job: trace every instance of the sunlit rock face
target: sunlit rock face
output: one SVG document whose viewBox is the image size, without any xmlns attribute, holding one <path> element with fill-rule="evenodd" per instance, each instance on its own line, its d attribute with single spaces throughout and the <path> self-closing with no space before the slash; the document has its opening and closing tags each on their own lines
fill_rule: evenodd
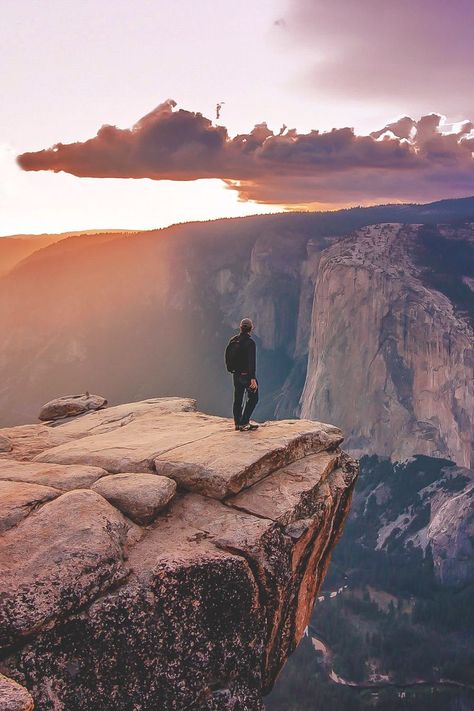
<svg viewBox="0 0 474 711">
<path fill-rule="evenodd" d="M 334 547 L 342 532 L 358 472 L 357 463 L 341 451 L 342 433 L 337 427 L 314 421 L 289 419 L 266 423 L 254 432 L 235 431 L 232 420 L 198 412 L 192 399 L 170 397 L 127 404 L 45 424 L 7 429 L 13 449 L 0 455 L 0 488 L 6 493 L 0 506 L 0 568 L 0 673 L 0 709 L 16 697 L 18 709 L 31 710 L 31 698 L 42 711 L 138 710 L 149 711 L 263 709 L 263 698 L 304 632 Z"/>
<path fill-rule="evenodd" d="M 301 399 L 301 413 L 304 418 L 317 416 L 341 423 L 348 436 L 347 444 L 351 449 L 386 454 L 395 459 L 404 459 L 415 453 L 448 457 L 465 466 L 471 466 L 473 454 L 472 424 L 474 420 L 473 331 L 465 315 L 457 312 L 453 303 L 446 295 L 427 286 L 417 255 L 420 227 L 389 224 L 364 228 L 325 251 L 321 257 L 316 282 L 306 381 Z M 452 249 L 456 250 L 456 240 L 452 237 Z"/>
</svg>

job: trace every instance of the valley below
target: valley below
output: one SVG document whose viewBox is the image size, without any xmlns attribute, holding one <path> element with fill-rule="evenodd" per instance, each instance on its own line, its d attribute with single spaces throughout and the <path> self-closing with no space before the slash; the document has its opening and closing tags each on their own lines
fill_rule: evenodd
<svg viewBox="0 0 474 711">
<path fill-rule="evenodd" d="M 474 702 L 474 650 L 472 642 L 474 632 L 473 581 L 470 575 L 462 581 L 441 581 L 431 553 L 436 545 L 427 547 L 424 553 L 411 542 L 426 536 L 431 526 L 428 516 L 411 515 L 404 532 L 395 530 L 392 539 L 380 546 L 380 533 L 386 531 L 386 518 L 400 519 L 400 513 L 409 518 L 404 501 L 421 498 L 431 515 L 431 503 L 425 497 L 433 483 L 446 492 L 465 491 L 471 500 L 472 474 L 461 472 L 452 464 L 436 459 L 417 457 L 405 465 L 395 465 L 375 457 L 362 457 L 359 485 L 344 537 L 334 553 L 330 570 L 316 603 L 306 637 L 284 669 L 266 703 L 267 711 L 289 709 L 348 709 L 355 711 L 370 709 L 428 709 L 438 711 L 449 709 L 472 709 Z M 382 481 L 393 491 L 387 506 L 378 505 L 372 495 Z M 441 556 L 446 557 L 452 552 L 450 544 Z M 464 557 L 472 562 L 472 554 L 467 550 Z M 463 523 L 469 527 L 472 514 Z M 297 692 L 298 704 L 291 705 Z"/>
</svg>

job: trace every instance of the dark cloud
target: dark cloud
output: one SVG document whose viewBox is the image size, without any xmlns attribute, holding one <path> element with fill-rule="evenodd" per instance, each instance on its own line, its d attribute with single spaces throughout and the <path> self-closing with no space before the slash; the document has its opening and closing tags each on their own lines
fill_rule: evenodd
<svg viewBox="0 0 474 711">
<path fill-rule="evenodd" d="M 188 180 L 205 177 L 215 177 L 219 158 L 227 140 L 227 132 L 225 128 L 213 126 L 210 120 L 197 113 L 180 110 L 175 111 L 176 102 L 168 100 L 143 117 L 130 129 L 120 129 L 111 125 L 102 126 L 95 137 L 82 143 L 64 144 L 58 143 L 51 148 L 18 156 L 18 163 L 24 170 L 43 170 L 64 171 L 80 177 L 108 177 Z"/>
<path fill-rule="evenodd" d="M 176 102 L 168 100 L 142 118 L 130 130 L 108 125 L 102 126 L 95 137 L 81 143 L 65 144 L 59 143 L 48 149 L 22 154 L 17 159 L 22 169 L 62 171 L 81 177 L 149 178 L 182 181 L 206 178 L 223 179 L 230 189 L 237 190 L 241 198 L 266 203 L 291 205 L 346 204 L 395 200 L 421 200 L 463 195 L 474 192 L 474 134 L 470 122 L 462 123 L 456 132 L 443 132 L 442 116 L 430 113 L 417 121 L 406 116 L 366 136 L 357 135 L 348 127 L 322 132 L 313 130 L 305 134 L 283 127 L 276 135 L 265 123 L 257 124 L 250 132 L 230 137 L 225 127 L 215 125 L 201 114 L 176 108 Z"/>
</svg>

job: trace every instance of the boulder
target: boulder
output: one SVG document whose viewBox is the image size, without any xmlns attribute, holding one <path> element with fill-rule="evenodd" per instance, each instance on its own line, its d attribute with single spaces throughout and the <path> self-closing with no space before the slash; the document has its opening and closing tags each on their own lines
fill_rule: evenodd
<svg viewBox="0 0 474 711">
<path fill-rule="evenodd" d="M 92 489 L 100 494 L 123 513 L 137 523 L 143 525 L 147 525 L 153 521 L 161 510 L 168 504 L 175 494 L 177 488 L 175 481 L 166 477 L 145 473 L 123 473 L 104 477 L 92 485 Z"/>
<path fill-rule="evenodd" d="M 104 408 L 107 404 L 107 400 L 101 396 L 87 394 L 65 396 L 54 399 L 43 405 L 39 414 L 38 418 L 43 421 L 55 420 L 60 418 L 76 416 L 94 410 L 98 410 Z"/>
<path fill-rule="evenodd" d="M 108 474 L 105 470 L 97 467 L 78 465 L 62 465 L 21 461 L 10 459 L 0 459 L 0 480 L 16 482 L 27 482 L 33 484 L 40 484 L 46 487 L 51 487 L 65 491 L 81 488 L 88 488 L 100 478 Z"/>
<path fill-rule="evenodd" d="M 61 492 L 53 488 L 36 484 L 0 480 L 0 534 L 19 523 L 22 519 L 26 518 L 31 511 L 36 509 L 42 504 L 58 496 Z"/>
<path fill-rule="evenodd" d="M 2 711 L 33 711 L 34 705 L 32 697 L 26 689 L 15 681 L 1 674 L 0 675 L 0 699 Z"/>
<path fill-rule="evenodd" d="M 22 636 L 40 632 L 53 620 L 57 623 L 64 615 L 78 609 L 127 576 L 127 568 L 124 562 L 124 550 L 131 524 L 113 507 L 94 491 L 79 490 L 63 494 L 30 515 L 15 527 L 8 530 L 0 539 L 0 567 L 2 574 L 0 581 L 0 649 Z"/>
</svg>

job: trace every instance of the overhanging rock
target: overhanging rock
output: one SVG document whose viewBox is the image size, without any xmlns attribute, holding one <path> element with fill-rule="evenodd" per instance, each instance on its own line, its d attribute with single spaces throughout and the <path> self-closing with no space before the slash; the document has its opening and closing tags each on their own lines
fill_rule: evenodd
<svg viewBox="0 0 474 711">
<path fill-rule="evenodd" d="M 167 398 L 109 408 L 54 426 L 54 439 L 37 430 L 41 448 L 8 430 L 14 448 L 1 456 L 0 478 L 10 489 L 17 484 L 40 498 L 20 517 L 4 515 L 11 523 L 0 544 L 0 584 L 1 652 L 0 671 L 27 688 L 39 710 L 120 711 L 263 709 L 262 699 L 303 634 L 335 543 L 341 534 L 357 475 L 357 464 L 338 449 L 343 437 L 338 428 L 313 421 L 285 420 L 265 424 L 255 432 L 236 432 L 231 421 L 196 412 L 192 400 Z M 146 486 L 140 484 L 140 475 L 174 478 L 179 488 L 165 509 L 158 508 L 148 526 L 138 525 L 112 504 L 125 498 L 139 508 Z M 114 496 L 107 501 L 101 494 L 105 475 L 117 475 Z M 18 462 L 14 453 L 30 451 L 35 462 Z M 123 498 L 116 489 L 127 482 Z"/>
</svg>

